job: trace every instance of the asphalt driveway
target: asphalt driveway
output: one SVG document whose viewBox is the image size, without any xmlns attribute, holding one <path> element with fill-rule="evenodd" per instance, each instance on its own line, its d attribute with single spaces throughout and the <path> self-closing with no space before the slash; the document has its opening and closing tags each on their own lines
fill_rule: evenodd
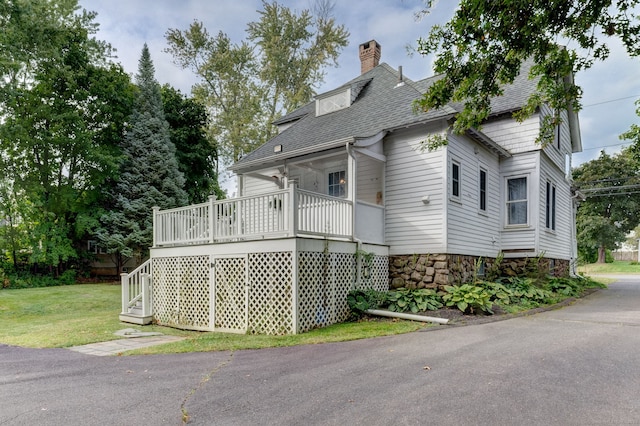
<svg viewBox="0 0 640 426">
<path fill-rule="evenodd" d="M 68 425 L 181 424 L 184 418 L 192 424 L 215 425 L 289 424 L 322 425 L 362 424 L 373 425 L 402 424 L 494 424 L 597 425 L 640 424 L 640 278 L 626 278 L 563 309 L 499 322 L 344 343 L 249 351 L 125 357 L 96 357 L 61 349 L 39 350 L 0 346 L 0 425 Z"/>
</svg>

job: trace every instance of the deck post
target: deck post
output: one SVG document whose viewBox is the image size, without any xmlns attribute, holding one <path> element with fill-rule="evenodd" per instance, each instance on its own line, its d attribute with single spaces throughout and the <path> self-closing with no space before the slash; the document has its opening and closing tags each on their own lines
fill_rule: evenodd
<svg viewBox="0 0 640 426">
<path fill-rule="evenodd" d="M 124 314 L 128 313 L 129 293 L 129 282 L 127 273 L 121 273 L 121 298 L 122 308 L 121 313 Z"/>
<path fill-rule="evenodd" d="M 151 287 L 150 283 L 151 279 L 150 275 L 144 272 L 141 276 L 142 280 L 141 284 L 142 298 L 142 316 L 146 317 L 151 315 L 151 297 L 150 299 L 151 291 Z"/>
<path fill-rule="evenodd" d="M 154 206 L 153 209 L 153 228 L 152 226 L 153 234 L 153 243 L 152 247 L 156 247 L 157 245 L 157 234 L 159 230 L 158 229 L 158 214 L 160 210 L 160 206 Z"/>
<path fill-rule="evenodd" d="M 298 216 L 297 211 L 298 211 L 297 188 L 297 182 L 294 180 L 289 180 L 289 194 L 290 204 L 289 209 L 288 228 L 289 232 L 288 233 L 289 237 L 293 237 L 297 234 L 298 220 Z"/>
<path fill-rule="evenodd" d="M 216 215 L 215 206 L 215 202 L 217 198 L 215 194 L 209 195 L 209 205 L 208 209 L 209 209 L 208 215 L 209 237 L 209 243 L 213 244 L 215 241 L 215 225 Z"/>
</svg>

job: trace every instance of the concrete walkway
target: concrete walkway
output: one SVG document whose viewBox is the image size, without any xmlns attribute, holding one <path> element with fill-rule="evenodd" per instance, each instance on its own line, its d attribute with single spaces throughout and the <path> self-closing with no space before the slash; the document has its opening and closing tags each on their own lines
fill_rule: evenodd
<svg viewBox="0 0 640 426">
<path fill-rule="evenodd" d="M 67 349 L 88 355 L 103 356 L 119 355 L 126 351 L 158 345 L 183 340 L 185 337 L 165 335 L 156 335 L 144 337 L 132 337 L 121 339 L 84 345 L 71 347 Z"/>
</svg>

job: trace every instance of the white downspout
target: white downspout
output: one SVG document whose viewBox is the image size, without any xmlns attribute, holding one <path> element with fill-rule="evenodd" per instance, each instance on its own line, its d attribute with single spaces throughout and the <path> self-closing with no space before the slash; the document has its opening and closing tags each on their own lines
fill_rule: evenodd
<svg viewBox="0 0 640 426">
<path fill-rule="evenodd" d="M 356 287 L 360 288 L 361 281 L 362 261 L 362 257 L 360 253 L 362 250 L 362 241 L 356 237 L 355 232 L 356 201 L 355 193 L 356 191 L 356 179 L 355 175 L 356 163 L 356 158 L 352 151 L 352 147 L 350 142 L 346 142 L 346 151 L 351 160 L 350 165 L 353 167 L 348 167 L 348 185 L 351 191 L 348 191 L 348 197 L 352 202 L 352 215 L 351 219 L 352 233 L 352 240 L 357 243 L 355 257 L 356 255 Z"/>
<path fill-rule="evenodd" d="M 352 233 L 352 238 L 355 242 L 357 240 L 355 230 L 356 204 L 356 193 L 357 187 L 356 176 L 357 160 L 355 156 L 352 151 L 352 147 L 349 141 L 346 144 L 346 149 L 348 156 L 352 161 L 349 161 L 347 169 L 348 173 L 348 181 L 347 179 L 348 189 L 349 189 L 347 198 L 352 202 L 352 215 L 351 219 Z"/>
<path fill-rule="evenodd" d="M 373 310 L 371 309 L 364 312 L 368 314 L 387 317 L 404 319 L 409 320 L 426 322 L 430 322 L 442 324 L 446 324 L 450 321 L 445 318 L 432 317 L 412 314 L 395 312 L 382 310 Z"/>
</svg>

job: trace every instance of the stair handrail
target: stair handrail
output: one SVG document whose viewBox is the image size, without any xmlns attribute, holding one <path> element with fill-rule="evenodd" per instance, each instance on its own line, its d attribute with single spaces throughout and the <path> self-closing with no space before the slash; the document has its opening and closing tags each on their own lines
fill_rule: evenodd
<svg viewBox="0 0 640 426">
<path fill-rule="evenodd" d="M 129 308 L 135 305 L 139 299 L 142 303 L 142 316 L 147 316 L 152 315 L 151 290 L 152 264 L 151 258 L 139 266 L 130 273 L 121 273 L 122 309 L 122 314 L 129 314 Z"/>
</svg>

